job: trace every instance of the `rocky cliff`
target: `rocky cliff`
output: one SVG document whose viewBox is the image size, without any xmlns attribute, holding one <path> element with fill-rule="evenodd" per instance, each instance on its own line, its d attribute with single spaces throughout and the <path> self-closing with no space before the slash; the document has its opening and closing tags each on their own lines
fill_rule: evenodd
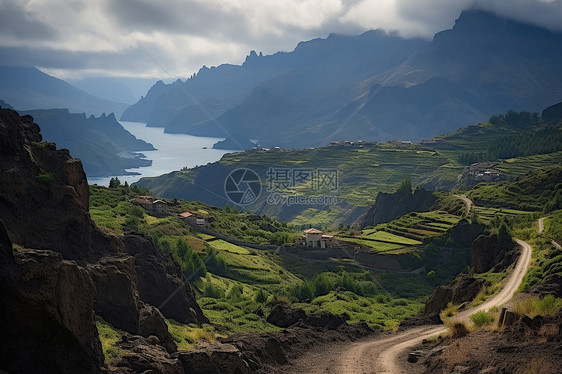
<svg viewBox="0 0 562 374">
<path fill-rule="evenodd" d="M 363 216 L 358 219 L 357 224 L 361 227 L 374 226 L 380 223 L 388 222 L 400 216 L 410 212 L 427 210 L 435 203 L 436 199 L 433 193 L 421 188 L 416 189 L 412 192 L 410 188 L 402 188 L 391 194 L 380 192 L 377 196 L 375 203 Z"/>
<path fill-rule="evenodd" d="M 106 371 L 94 316 L 98 315 L 116 327 L 128 333 L 128 342 L 124 344 L 123 369 L 108 368 L 115 372 L 134 372 L 141 361 L 145 368 L 165 367 L 169 361 L 181 369 L 179 362 L 168 355 L 177 350 L 163 318 L 173 318 L 185 323 L 208 322 L 195 300 L 193 292 L 172 258 L 159 252 L 146 237 L 134 234 L 118 237 L 107 233 L 94 224 L 88 213 L 89 194 L 87 180 L 80 161 L 71 157 L 67 150 L 57 150 L 55 144 L 42 141 L 39 127 L 30 116 L 20 116 L 14 110 L 0 109 L 0 292 L 1 299 L 0 317 L 0 369 L 13 373 L 92 373 Z"/>
</svg>

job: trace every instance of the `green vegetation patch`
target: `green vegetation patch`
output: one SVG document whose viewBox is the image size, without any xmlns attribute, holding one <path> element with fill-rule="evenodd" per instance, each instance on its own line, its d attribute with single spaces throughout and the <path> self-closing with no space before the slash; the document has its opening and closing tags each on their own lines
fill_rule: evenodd
<svg viewBox="0 0 562 374">
<path fill-rule="evenodd" d="M 116 343 L 120 341 L 125 333 L 120 330 L 115 328 L 99 316 L 95 316 L 95 320 L 105 360 L 106 363 L 110 363 L 123 355 L 124 351 L 118 347 L 117 347 Z"/>
<path fill-rule="evenodd" d="M 484 311 L 478 311 L 470 316 L 470 319 L 476 328 L 479 328 L 485 326 L 491 325 L 494 321 L 493 315 L 491 313 Z"/>
<path fill-rule="evenodd" d="M 178 350 L 182 351 L 186 351 L 194 349 L 196 344 L 203 341 L 212 342 L 216 340 L 216 334 L 214 328 L 208 325 L 201 327 L 194 325 L 186 325 L 178 322 L 172 319 L 166 319 L 165 322 L 172 337 L 177 346 Z"/>
</svg>

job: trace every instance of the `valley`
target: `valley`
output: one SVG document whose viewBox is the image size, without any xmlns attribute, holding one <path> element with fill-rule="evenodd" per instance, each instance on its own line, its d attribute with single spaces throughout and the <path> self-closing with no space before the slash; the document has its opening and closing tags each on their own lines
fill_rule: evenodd
<svg viewBox="0 0 562 374">
<path fill-rule="evenodd" d="M 562 2 L 548 1 L 456 3 L 391 1 L 323 2 L 174 2 L 161 6 L 148 2 L 54 3 L 44 0 L 23 4 L 7 0 L 0 16 L 0 135 L 0 373 L 21 374 L 174 374 L 405 373 L 418 374 L 477 373 L 548 374 L 562 372 L 562 147 Z"/>
</svg>

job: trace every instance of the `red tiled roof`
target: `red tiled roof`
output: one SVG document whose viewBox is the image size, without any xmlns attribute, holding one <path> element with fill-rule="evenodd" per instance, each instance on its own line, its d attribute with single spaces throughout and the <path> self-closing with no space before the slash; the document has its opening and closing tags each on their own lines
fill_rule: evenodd
<svg viewBox="0 0 562 374">
<path fill-rule="evenodd" d="M 319 230 L 314 228 L 311 228 L 303 231 L 305 232 L 303 233 L 308 234 L 322 234 L 323 232 Z"/>
<path fill-rule="evenodd" d="M 194 215 L 190 212 L 184 212 L 180 214 L 180 217 L 185 218 L 187 218 Z"/>
</svg>

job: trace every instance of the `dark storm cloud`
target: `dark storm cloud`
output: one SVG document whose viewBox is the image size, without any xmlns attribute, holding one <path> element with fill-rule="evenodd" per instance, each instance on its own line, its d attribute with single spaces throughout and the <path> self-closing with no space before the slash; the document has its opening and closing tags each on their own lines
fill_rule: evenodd
<svg viewBox="0 0 562 374">
<path fill-rule="evenodd" d="M 416 36 L 431 38 L 434 33 L 452 27 L 461 10 L 474 7 L 562 32 L 562 0 L 349 0 L 171 0 L 164 2 L 149 0 L 33 0 L 0 0 L 0 63 L 4 65 L 31 65 L 43 67 L 76 77 L 94 70 L 98 75 L 133 74 L 167 76 L 160 65 L 174 75 L 187 76 L 204 64 L 208 66 L 224 63 L 241 63 L 250 50 L 262 51 L 266 54 L 292 50 L 299 41 L 328 36 L 329 32 L 358 34 L 369 29 L 382 28 L 407 37 Z"/>
<path fill-rule="evenodd" d="M 4 1 L 0 1 L 0 40 L 5 41 L 6 39 L 37 40 L 47 40 L 56 37 L 57 32 L 54 28 L 33 18 L 33 15 L 25 12 L 20 3 L 17 4 Z"/>
</svg>

